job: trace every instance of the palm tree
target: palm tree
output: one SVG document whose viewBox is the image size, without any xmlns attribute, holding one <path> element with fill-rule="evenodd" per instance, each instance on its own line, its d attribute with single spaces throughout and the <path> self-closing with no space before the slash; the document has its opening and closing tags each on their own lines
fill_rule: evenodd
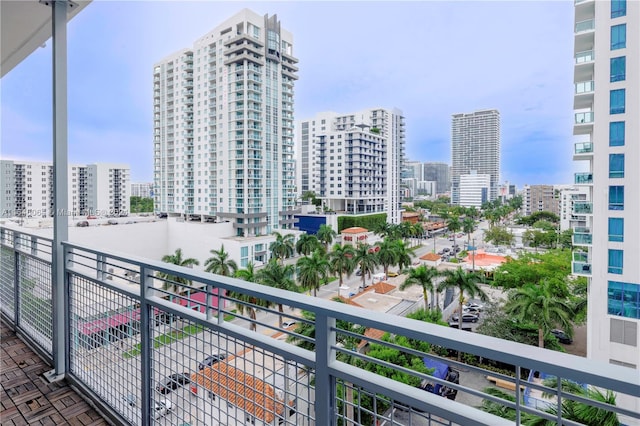
<svg viewBox="0 0 640 426">
<path fill-rule="evenodd" d="M 315 235 L 306 234 L 302 234 L 299 238 L 295 245 L 295 247 L 297 252 L 306 256 L 313 252 L 318 247 L 320 243 Z"/>
<path fill-rule="evenodd" d="M 288 258 L 293 256 L 294 252 L 294 234 L 288 234 L 284 235 L 284 236 L 277 232 L 273 232 L 273 235 L 277 238 L 269 246 L 272 256 L 282 263 L 283 259 Z"/>
<path fill-rule="evenodd" d="M 343 246 L 340 244 L 335 244 L 329 254 L 329 264 L 331 272 L 337 273 L 339 277 L 339 287 L 341 287 L 343 283 L 343 274 L 350 276 L 354 269 L 355 262 L 354 261 L 355 251 L 351 245 Z"/>
<path fill-rule="evenodd" d="M 365 286 L 366 275 L 371 275 L 378 263 L 377 255 L 373 253 L 370 246 L 366 244 L 359 244 L 356 249 L 354 260 L 360 269 L 362 280 L 362 287 L 363 289 Z"/>
<path fill-rule="evenodd" d="M 471 239 L 470 236 L 473 232 L 475 228 L 475 222 L 471 217 L 467 217 L 462 221 L 462 226 L 463 232 L 467 234 L 467 246 L 468 246 Z"/>
<path fill-rule="evenodd" d="M 384 239 L 386 237 L 390 236 L 391 227 L 392 225 L 385 221 L 386 222 L 380 222 L 376 224 L 373 230 L 374 233 L 379 235 L 380 237 Z"/>
<path fill-rule="evenodd" d="M 379 264 L 383 266 L 384 273 L 387 275 L 389 266 L 397 264 L 398 253 L 397 253 L 395 241 L 388 238 L 385 238 L 384 240 L 376 243 L 376 246 L 380 248 L 377 252 L 377 259 Z"/>
<path fill-rule="evenodd" d="M 452 216 L 447 222 L 447 227 L 453 234 L 453 238 L 454 248 L 456 244 L 456 234 L 461 228 L 461 224 L 457 216 Z"/>
<path fill-rule="evenodd" d="M 413 224 L 413 234 L 416 239 L 421 239 L 425 231 L 423 226 L 420 222 Z"/>
<path fill-rule="evenodd" d="M 297 292 L 298 288 L 293 277 L 294 269 L 293 265 L 282 265 L 273 259 L 262 269 L 257 274 L 257 282 L 271 287 L 289 291 Z M 279 326 L 282 326 L 284 311 L 282 303 L 278 303 L 278 308 L 281 315 L 279 315 Z"/>
<path fill-rule="evenodd" d="M 337 234 L 330 225 L 322 224 L 319 228 L 316 235 L 318 240 L 323 243 L 326 251 L 328 251 L 328 247 L 333 241 Z"/>
<path fill-rule="evenodd" d="M 616 426 L 620 425 L 618 418 L 616 413 L 608 410 L 590 405 L 567 398 L 563 398 L 561 406 L 562 416 L 565 419 L 589 426 Z M 561 380 L 561 386 L 563 391 L 570 393 L 595 401 L 613 406 L 616 406 L 616 395 L 610 390 L 603 391 L 594 387 L 589 387 L 585 388 L 579 384 L 568 380 Z M 554 389 L 558 388 L 558 377 L 550 377 L 544 380 L 543 384 L 547 387 Z M 548 421 L 543 422 L 531 423 L 538 425 L 548 425 L 557 423 Z M 552 398 L 557 394 L 550 392 L 543 392 L 543 396 Z M 557 407 L 552 407 L 547 411 L 557 416 Z"/>
<path fill-rule="evenodd" d="M 205 271 L 216 274 L 226 276 L 230 276 L 234 275 L 238 268 L 236 262 L 229 258 L 229 253 L 224 250 L 224 246 L 223 244 L 219 250 L 210 250 L 210 254 L 214 255 L 205 261 Z"/>
<path fill-rule="evenodd" d="M 399 289 L 402 291 L 409 287 L 416 285 L 422 286 L 425 309 L 429 309 L 427 290 L 433 293 L 434 287 L 434 279 L 440 275 L 440 272 L 434 267 L 428 267 L 425 265 L 418 266 L 420 267 L 410 269 L 408 277 L 405 282 L 400 285 Z"/>
<path fill-rule="evenodd" d="M 271 306 L 271 302 L 245 293 L 230 291 L 228 295 L 230 298 L 234 299 L 238 310 L 243 315 L 246 308 L 251 319 L 250 330 L 255 332 L 257 328 L 256 319 L 256 312 L 259 307 L 267 308 Z M 247 269 L 237 270 L 234 275 L 236 277 L 249 282 L 255 282 L 258 274 L 254 273 L 253 263 L 248 263 Z"/>
<path fill-rule="evenodd" d="M 315 297 L 322 281 L 328 277 L 329 269 L 329 264 L 327 260 L 326 255 L 323 250 L 318 249 L 309 257 L 304 257 L 299 259 L 296 265 L 298 269 L 298 279 L 302 288 L 309 290 L 313 289 Z"/>
<path fill-rule="evenodd" d="M 191 284 L 191 281 L 181 276 L 158 272 L 157 277 L 163 280 L 163 290 L 170 290 L 178 294 L 182 293 L 181 285 L 187 286 Z M 182 251 L 179 247 L 173 254 L 166 255 L 161 258 L 163 262 L 190 268 L 195 265 L 199 265 L 199 260 L 192 258 L 187 258 L 183 259 L 182 255 Z"/>
<path fill-rule="evenodd" d="M 403 241 L 397 239 L 394 243 L 394 250 L 396 254 L 396 262 L 400 271 L 402 271 L 405 266 L 411 265 L 412 261 L 412 257 L 414 256 L 413 249 L 406 247 Z"/>
<path fill-rule="evenodd" d="M 465 271 L 459 267 L 456 269 L 443 271 L 442 274 L 445 278 L 437 287 L 437 291 L 440 292 L 449 288 L 455 288 L 459 290 L 459 311 L 458 326 L 459 330 L 462 330 L 462 305 L 464 304 L 465 294 L 472 298 L 478 297 L 484 301 L 488 300 L 486 293 L 477 285 L 483 281 L 483 276 L 478 273 Z M 457 356 L 460 360 L 460 351 Z"/>
<path fill-rule="evenodd" d="M 574 312 L 569 302 L 564 299 L 557 296 L 554 292 L 554 286 L 550 281 L 545 280 L 538 284 L 527 284 L 522 287 L 515 290 L 511 293 L 505 306 L 505 312 L 514 316 L 522 322 L 534 323 L 538 328 L 538 346 L 544 348 L 544 336 L 551 330 L 557 327 L 564 329 L 570 334 L 572 329 L 570 318 Z"/>
</svg>

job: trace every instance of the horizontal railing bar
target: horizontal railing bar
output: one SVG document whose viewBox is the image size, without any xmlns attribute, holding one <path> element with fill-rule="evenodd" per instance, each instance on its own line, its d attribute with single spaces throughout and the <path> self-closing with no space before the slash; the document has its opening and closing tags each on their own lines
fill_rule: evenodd
<svg viewBox="0 0 640 426">
<path fill-rule="evenodd" d="M 335 318 L 401 335 L 423 341 L 514 365 L 519 365 L 552 375 L 611 389 L 640 398 L 640 384 L 628 374 L 627 368 L 610 364 L 597 362 L 584 358 L 482 335 L 467 332 L 384 313 L 372 312 L 365 309 L 309 296 L 278 289 L 233 278 L 216 275 L 155 261 L 146 260 L 126 255 L 89 249 L 89 252 L 102 255 L 168 272 L 173 274 L 177 273 L 188 279 L 209 284 L 229 290 L 271 300 L 301 309 L 316 312 L 321 311 L 330 313 Z M 85 250 L 85 247 L 75 244 L 64 243 L 66 247 Z"/>
</svg>

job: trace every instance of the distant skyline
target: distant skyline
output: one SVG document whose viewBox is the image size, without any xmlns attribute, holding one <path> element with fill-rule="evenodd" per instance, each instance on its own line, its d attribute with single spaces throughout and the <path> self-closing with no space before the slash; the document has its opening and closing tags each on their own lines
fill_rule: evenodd
<svg viewBox="0 0 640 426">
<path fill-rule="evenodd" d="M 152 102 L 153 63 L 182 48 L 190 48 L 195 40 L 246 6 L 260 14 L 278 15 L 283 27 L 292 32 L 300 77 L 295 86 L 295 120 L 310 118 L 322 111 L 346 112 L 374 107 L 401 108 L 406 118 L 406 160 L 451 163 L 451 115 L 485 109 L 498 109 L 501 116 L 501 183 L 507 180 L 520 188 L 525 184 L 571 184 L 575 166 L 572 161 L 573 71 L 573 1 L 367 2 L 120 2 L 95 0 L 69 23 L 69 163 L 117 162 L 130 164 L 133 183 L 153 181 Z M 51 40 L 1 79 L 1 158 L 52 161 L 51 82 L 47 71 L 51 66 Z"/>
</svg>

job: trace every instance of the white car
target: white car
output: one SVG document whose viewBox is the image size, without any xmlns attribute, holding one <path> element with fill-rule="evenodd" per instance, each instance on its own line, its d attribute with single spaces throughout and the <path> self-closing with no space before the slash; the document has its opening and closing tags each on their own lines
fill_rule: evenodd
<svg viewBox="0 0 640 426">
<path fill-rule="evenodd" d="M 154 401 L 153 409 L 154 417 L 155 419 L 159 419 L 164 416 L 168 414 L 173 408 L 173 403 L 168 399 L 162 399 L 164 400 Z"/>
</svg>

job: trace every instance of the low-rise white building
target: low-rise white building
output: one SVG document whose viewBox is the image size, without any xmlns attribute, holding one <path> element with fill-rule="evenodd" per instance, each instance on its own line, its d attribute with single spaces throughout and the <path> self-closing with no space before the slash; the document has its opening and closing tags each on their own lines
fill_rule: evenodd
<svg viewBox="0 0 640 426">
<path fill-rule="evenodd" d="M 468 174 L 464 174 L 460 175 L 459 198 L 459 205 L 463 207 L 473 207 L 480 208 L 484 202 L 489 201 L 489 197 L 491 185 L 491 176 L 488 174 L 478 174 L 474 169 Z"/>
</svg>

